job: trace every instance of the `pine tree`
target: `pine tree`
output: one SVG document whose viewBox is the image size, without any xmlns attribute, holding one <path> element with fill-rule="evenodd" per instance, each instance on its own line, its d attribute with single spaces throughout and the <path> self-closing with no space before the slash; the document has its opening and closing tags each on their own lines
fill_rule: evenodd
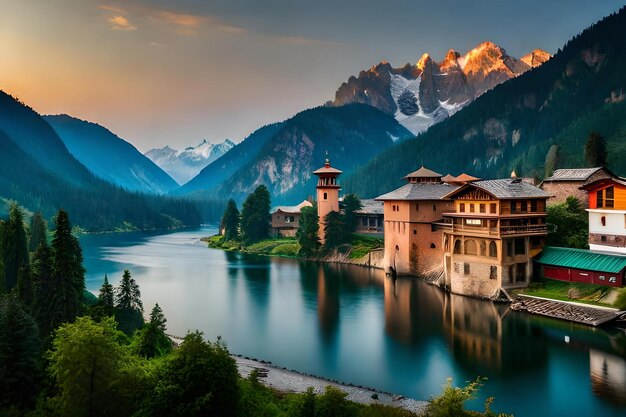
<svg viewBox="0 0 626 417">
<path fill-rule="evenodd" d="M 270 230 L 270 208 L 271 204 L 269 192 L 264 185 L 259 185 L 248 197 L 244 202 L 241 214 L 241 230 L 245 243 L 249 244 L 257 242 L 268 237 Z"/>
<path fill-rule="evenodd" d="M 296 232 L 296 237 L 300 245 L 299 255 L 306 257 L 312 257 L 318 254 L 321 244 L 319 240 L 319 219 L 316 207 L 302 207 L 298 230 Z"/>
<path fill-rule="evenodd" d="M 54 286 L 52 280 L 51 261 L 52 263 L 50 247 L 43 241 L 33 255 L 32 266 L 31 270 L 33 286 L 33 313 L 38 325 L 42 339 L 48 338 L 53 329 L 51 321 L 54 298 Z"/>
<path fill-rule="evenodd" d="M 105 273 L 104 281 L 99 293 L 98 298 L 98 306 L 102 308 L 102 313 L 106 316 L 111 316 L 114 312 L 115 301 L 115 297 L 113 285 L 109 283 L 107 275 Z"/>
<path fill-rule="evenodd" d="M 362 205 L 360 199 L 354 194 L 347 194 L 343 200 L 343 207 L 344 214 L 343 218 L 344 224 L 344 231 L 347 238 L 356 231 L 358 219 L 356 213 L 358 210 L 362 209 Z"/>
<path fill-rule="evenodd" d="M 236 240 L 239 235 L 239 228 L 240 214 L 235 201 L 231 199 L 227 202 L 227 207 L 225 211 L 221 222 L 220 229 L 224 231 L 224 236 L 226 240 Z"/>
<path fill-rule="evenodd" d="M 325 240 L 324 247 L 327 251 L 331 251 L 335 249 L 344 242 L 345 238 L 344 228 L 343 217 L 339 212 L 334 211 L 330 211 L 324 218 L 325 226 L 324 232 Z"/>
<path fill-rule="evenodd" d="M 32 276 L 29 268 L 25 267 L 21 267 L 18 271 L 18 278 L 16 288 L 17 295 L 19 300 L 27 311 L 30 312 L 31 307 L 33 303 L 33 289 Z"/>
<path fill-rule="evenodd" d="M 166 319 L 162 309 L 157 302 L 150 313 L 150 324 L 154 326 L 164 332 L 165 332 L 167 319 Z"/>
<path fill-rule="evenodd" d="M 592 132 L 588 137 L 585 147 L 585 162 L 588 167 L 605 167 L 607 163 L 607 156 L 606 143 L 605 139 L 596 132 Z"/>
<path fill-rule="evenodd" d="M 116 308 L 121 309 L 128 309 L 137 311 L 143 313 L 143 306 L 139 286 L 131 276 L 129 270 L 124 270 L 123 276 L 117 289 L 116 294 Z"/>
<path fill-rule="evenodd" d="M 40 345 L 38 337 L 39 332 L 36 324 L 32 317 L 27 313 L 14 295 L 2 295 L 0 301 L 0 410 L 6 407 L 14 406 L 32 406 L 39 388 L 40 364 Z"/>
<path fill-rule="evenodd" d="M 36 251 L 40 244 L 45 243 L 47 244 L 47 228 L 45 220 L 40 212 L 36 212 L 31 219 L 30 229 L 29 250 L 32 253 Z"/>
<path fill-rule="evenodd" d="M 82 265 L 82 251 L 76 237 L 72 235 L 71 227 L 68 215 L 62 208 L 58 213 L 55 220 L 56 226 L 52 242 L 52 266 L 51 270 L 53 291 L 49 308 L 52 329 L 65 322 L 72 322 L 82 311 L 85 287 L 84 274 L 85 270 Z"/>
<path fill-rule="evenodd" d="M 10 208 L 8 221 L 4 222 L 0 236 L 0 252 L 3 258 L 5 281 L 5 291 L 9 291 L 15 287 L 17 282 L 19 268 L 28 268 L 29 263 L 28 256 L 28 250 L 26 232 L 24 227 L 23 216 L 21 211 L 16 203 L 13 203 Z"/>
</svg>

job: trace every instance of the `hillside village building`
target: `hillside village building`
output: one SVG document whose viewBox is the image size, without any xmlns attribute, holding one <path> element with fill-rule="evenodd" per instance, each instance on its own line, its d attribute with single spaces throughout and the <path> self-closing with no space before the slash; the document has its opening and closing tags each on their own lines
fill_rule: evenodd
<svg viewBox="0 0 626 417">
<path fill-rule="evenodd" d="M 554 171 L 552 176 L 545 178 L 539 186 L 551 196 L 547 203 L 552 204 L 557 204 L 565 202 L 568 196 L 575 196 L 585 208 L 588 207 L 587 193 L 581 187 L 601 179 L 610 178 L 614 176 L 607 168 L 597 167 L 595 168 L 559 169 Z"/>
<path fill-rule="evenodd" d="M 362 208 L 356 211 L 357 225 L 356 232 L 364 234 L 375 234 L 382 235 L 384 231 L 384 206 L 382 202 L 371 199 L 363 199 L 361 202 Z"/>
<path fill-rule="evenodd" d="M 389 193 L 379 196 L 375 200 L 384 202 L 384 227 L 385 243 L 384 266 L 386 271 L 399 275 L 418 275 L 425 276 L 441 274 L 443 253 L 442 242 L 442 233 L 432 224 L 442 220 L 442 214 L 453 210 L 453 202 L 443 197 L 460 187 L 442 182 L 442 175 L 426 168 L 422 167 L 406 176 L 407 184 Z"/>
<path fill-rule="evenodd" d="M 528 286 L 532 273 L 532 258 L 540 252 L 543 247 L 547 235 L 546 214 L 546 201 L 549 195 L 542 190 L 517 178 L 486 180 L 468 183 L 444 196 L 453 201 L 453 209 L 443 214 L 444 222 L 441 226 L 443 233 L 443 246 L 444 250 L 443 263 L 446 286 L 454 293 L 489 298 L 497 298 L 500 294 L 500 289 L 504 289 Z"/>
<path fill-rule="evenodd" d="M 626 180 L 618 177 L 597 180 L 582 187 L 588 194 L 589 232 L 589 244 L 591 250 L 626 254 Z"/>
<path fill-rule="evenodd" d="M 295 206 L 277 206 L 271 214 L 271 226 L 273 235 L 279 237 L 294 237 L 299 225 L 301 210 L 304 207 L 312 207 L 312 203 L 306 200 Z"/>
</svg>

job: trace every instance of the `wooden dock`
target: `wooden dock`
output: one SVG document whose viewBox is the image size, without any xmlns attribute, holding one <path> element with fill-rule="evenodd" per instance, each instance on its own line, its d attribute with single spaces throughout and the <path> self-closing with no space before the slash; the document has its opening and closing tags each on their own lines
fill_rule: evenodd
<svg viewBox="0 0 626 417">
<path fill-rule="evenodd" d="M 594 326 L 598 326 L 616 319 L 624 313 L 615 309 L 585 305 L 581 304 L 535 297 L 519 295 L 510 305 L 511 309 L 517 311 L 524 311 L 529 313 L 536 314 L 579 323 Z"/>
</svg>

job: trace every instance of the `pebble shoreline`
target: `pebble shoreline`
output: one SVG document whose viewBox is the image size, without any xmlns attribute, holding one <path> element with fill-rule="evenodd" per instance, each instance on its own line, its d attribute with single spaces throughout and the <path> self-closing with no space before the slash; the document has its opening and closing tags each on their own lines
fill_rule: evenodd
<svg viewBox="0 0 626 417">
<path fill-rule="evenodd" d="M 376 403 L 401 408 L 417 414 L 423 414 L 429 402 L 407 398 L 403 396 L 380 391 L 371 388 L 342 383 L 335 380 L 331 380 L 289 369 L 274 366 L 269 362 L 241 356 L 233 356 L 237 363 L 240 375 L 245 378 L 254 370 L 258 370 L 261 375 L 259 381 L 268 387 L 287 393 L 303 393 L 311 386 L 316 393 L 322 393 L 326 387 L 330 385 L 343 391 L 348 394 L 347 399 L 360 404 L 371 404 Z"/>
</svg>

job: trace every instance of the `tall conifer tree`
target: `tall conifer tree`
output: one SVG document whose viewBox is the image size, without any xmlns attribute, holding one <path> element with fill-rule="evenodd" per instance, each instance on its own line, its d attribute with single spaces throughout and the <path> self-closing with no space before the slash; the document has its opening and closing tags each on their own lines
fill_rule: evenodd
<svg viewBox="0 0 626 417">
<path fill-rule="evenodd" d="M 235 201 L 231 199 L 227 202 L 227 207 L 224 213 L 221 223 L 221 227 L 224 231 L 224 236 L 226 240 L 234 240 L 238 238 L 239 234 L 239 228 L 240 214 Z"/>
<path fill-rule="evenodd" d="M 318 234 L 319 230 L 319 219 L 316 207 L 302 207 L 298 230 L 296 232 L 296 237 L 300 245 L 299 254 L 306 257 L 311 257 L 317 255 L 321 245 L 320 243 Z"/>
<path fill-rule="evenodd" d="M 28 256 L 27 236 L 25 231 L 22 212 L 17 204 L 13 203 L 10 208 L 8 220 L 4 223 L 0 237 L 0 252 L 3 258 L 5 281 L 5 290 L 8 292 L 16 286 L 18 275 L 20 268 L 28 268 L 29 263 Z"/>
<path fill-rule="evenodd" d="M 270 227 L 270 212 L 271 202 L 269 192 L 264 185 L 259 185 L 247 198 L 244 203 L 241 214 L 241 229 L 244 240 L 247 244 L 254 243 L 269 237 Z"/>
<path fill-rule="evenodd" d="M 48 338 L 52 330 L 51 318 L 53 315 L 54 292 L 55 288 L 52 281 L 52 260 L 50 247 L 43 241 L 33 255 L 31 272 L 33 285 L 33 313 L 38 325 L 42 339 Z"/>
<path fill-rule="evenodd" d="M 36 212 L 31 219 L 30 230 L 29 248 L 29 252 L 33 253 L 36 251 L 40 244 L 45 243 L 47 244 L 47 226 L 45 220 L 40 212 Z"/>
</svg>

